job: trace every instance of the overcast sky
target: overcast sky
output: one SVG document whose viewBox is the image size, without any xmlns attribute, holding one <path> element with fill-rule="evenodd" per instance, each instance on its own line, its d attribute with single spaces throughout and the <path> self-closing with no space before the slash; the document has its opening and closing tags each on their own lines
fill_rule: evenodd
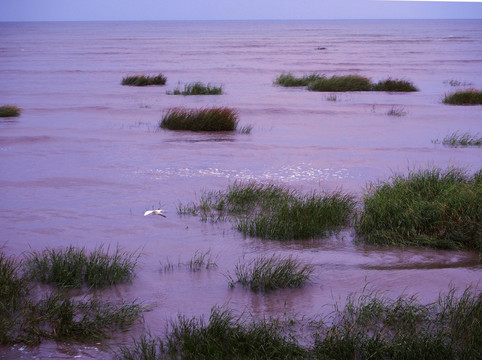
<svg viewBox="0 0 482 360">
<path fill-rule="evenodd" d="M 439 18 L 471 18 L 482 19 L 482 0 L 451 1 L 433 0 L 389 0 L 385 1 L 379 0 L 0 0 L 0 21 L 40 21 L 103 20 L 228 20 L 251 19 L 393 19 L 420 18 L 424 19 Z"/>
</svg>

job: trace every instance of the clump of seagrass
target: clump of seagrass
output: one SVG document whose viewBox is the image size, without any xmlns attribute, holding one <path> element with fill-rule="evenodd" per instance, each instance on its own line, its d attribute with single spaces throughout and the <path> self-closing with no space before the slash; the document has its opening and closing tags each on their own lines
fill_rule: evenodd
<svg viewBox="0 0 482 360">
<path fill-rule="evenodd" d="M 140 86 L 161 85 L 165 85 L 167 79 L 164 75 L 160 74 L 154 76 L 138 75 L 128 76 L 123 78 L 121 83 L 122 85 L 133 86 Z"/>
<path fill-rule="evenodd" d="M 184 90 L 180 90 L 179 88 L 167 93 L 169 95 L 182 95 L 186 96 L 191 95 L 221 95 L 223 92 L 221 87 L 213 86 L 210 84 L 205 85 L 204 83 L 200 82 L 196 82 L 194 83 L 187 84 L 184 86 Z"/>
<path fill-rule="evenodd" d="M 331 194 L 318 193 L 300 194 L 280 186 L 255 182 L 241 183 L 236 182 L 225 191 L 203 193 L 198 204 L 179 205 L 178 214 L 200 215 L 204 221 L 209 219 L 216 221 L 222 219 L 231 219 L 235 221 L 237 229 L 247 235 L 268 239 L 285 240 L 323 237 L 345 226 L 350 222 L 355 205 L 353 196 L 339 192 L 335 192 Z"/>
<path fill-rule="evenodd" d="M 58 341 L 90 341 L 108 337 L 110 333 L 119 330 L 123 330 L 139 318 L 141 313 L 145 308 L 135 302 L 116 304 L 108 302 L 102 302 L 98 299 L 92 299 L 73 300 L 63 295 L 47 294 L 38 301 L 36 295 L 32 293 L 32 287 L 28 278 L 21 273 L 22 263 L 0 252 L 0 344 L 13 344 L 18 343 L 37 344 L 46 339 L 52 339 Z"/>
<path fill-rule="evenodd" d="M 194 318 L 178 317 L 177 321 L 172 321 L 165 337 L 155 337 L 149 334 L 143 336 L 130 347 L 126 346 L 121 347 L 117 353 L 117 359 L 122 360 L 152 360 L 164 358 L 193 360 L 198 359 L 211 359 L 215 360 L 232 359 L 302 359 L 309 355 L 307 351 L 297 343 L 294 337 L 285 334 L 284 330 L 279 321 L 257 320 L 246 317 L 236 316 L 230 310 L 219 307 L 213 307 L 207 322 L 204 317 Z"/>
<path fill-rule="evenodd" d="M 0 117 L 17 117 L 20 115 L 21 111 L 22 110 L 18 107 L 14 105 L 2 105 L 4 106 L 0 106 Z"/>
<path fill-rule="evenodd" d="M 316 73 L 311 74 L 300 77 L 297 77 L 290 73 L 284 73 L 275 78 L 274 84 L 286 87 L 295 87 L 308 86 L 308 84 L 323 77 L 323 76 Z"/>
<path fill-rule="evenodd" d="M 446 94 L 443 100 L 443 104 L 458 105 L 482 105 L 482 91 L 474 89 L 470 89 L 466 90 L 460 90 L 450 94 Z"/>
<path fill-rule="evenodd" d="M 275 79 L 274 84 L 289 87 L 295 87 L 306 86 L 308 90 L 320 92 L 338 92 L 361 91 L 375 91 L 398 92 L 408 92 L 419 91 L 409 80 L 387 78 L 376 83 L 372 83 L 369 78 L 357 75 L 342 75 L 344 76 L 334 75 L 329 77 L 315 73 L 301 77 L 297 77 L 290 73 L 283 73 Z"/>
<path fill-rule="evenodd" d="M 279 255 L 274 255 L 270 256 L 263 256 L 257 257 L 247 263 L 238 263 L 235 268 L 236 281 L 229 275 L 230 286 L 234 287 L 237 282 L 243 286 L 255 291 L 268 291 L 283 288 L 300 287 L 309 280 L 314 270 L 313 264 L 304 264 L 298 259 L 291 256 L 283 257 Z"/>
<path fill-rule="evenodd" d="M 427 305 L 421 305 L 415 296 L 401 296 L 394 300 L 388 299 L 379 293 L 364 293 L 350 296 L 343 310 L 336 309 L 329 322 L 333 325 L 326 326 L 324 322 L 315 336 L 315 342 L 312 353 L 313 358 L 322 359 L 457 359 L 472 359 L 480 357 L 480 352 L 482 341 L 482 297 L 468 287 L 459 298 L 455 294 L 455 289 L 451 289 L 447 295 L 440 295 L 437 302 Z"/>
<path fill-rule="evenodd" d="M 135 253 L 122 252 L 117 248 L 113 253 L 109 253 L 109 248 L 105 252 L 102 246 L 89 253 L 86 252 L 85 248 L 77 248 L 70 245 L 67 249 L 47 249 L 41 252 L 33 252 L 28 255 L 26 263 L 26 271 L 32 279 L 44 283 L 53 284 L 62 288 L 79 288 L 86 284 L 88 287 L 99 288 L 108 285 L 113 285 L 131 280 L 134 275 L 134 270 L 138 257 Z"/>
<path fill-rule="evenodd" d="M 169 108 L 164 114 L 159 126 L 163 129 L 175 130 L 204 131 L 233 131 L 237 129 L 238 121 L 238 114 L 236 110 L 226 107 L 219 107 L 195 109 L 176 108 Z"/>
<path fill-rule="evenodd" d="M 379 81 L 378 83 L 372 85 L 371 90 L 375 91 L 396 92 L 415 92 L 419 90 L 414 86 L 412 82 L 406 80 L 387 78 L 389 79 Z"/>
<path fill-rule="evenodd" d="M 392 180 L 373 184 L 365 196 L 363 209 L 356 224 L 357 233 L 366 243 L 381 245 L 417 246 L 449 249 L 469 249 L 482 250 L 482 213 L 481 209 L 482 199 L 482 169 L 472 176 L 460 169 L 449 169 L 445 171 L 436 168 L 427 170 L 411 171 L 407 176 L 395 175 Z"/>
<path fill-rule="evenodd" d="M 477 134 L 473 135 L 467 132 L 463 133 L 455 132 L 448 135 L 442 140 L 442 144 L 447 146 L 454 147 L 482 146 L 482 137 Z M 432 143 L 439 143 L 439 140 L 433 140 Z"/>
</svg>

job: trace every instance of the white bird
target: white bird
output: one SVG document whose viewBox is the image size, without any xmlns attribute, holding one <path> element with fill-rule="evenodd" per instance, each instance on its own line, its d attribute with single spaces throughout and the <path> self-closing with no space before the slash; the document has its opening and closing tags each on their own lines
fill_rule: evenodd
<svg viewBox="0 0 482 360">
<path fill-rule="evenodd" d="M 162 209 L 161 209 L 158 209 L 154 210 L 149 210 L 144 213 L 144 216 L 153 215 L 159 215 L 165 217 L 166 217 L 163 213 L 167 211 Z"/>
</svg>

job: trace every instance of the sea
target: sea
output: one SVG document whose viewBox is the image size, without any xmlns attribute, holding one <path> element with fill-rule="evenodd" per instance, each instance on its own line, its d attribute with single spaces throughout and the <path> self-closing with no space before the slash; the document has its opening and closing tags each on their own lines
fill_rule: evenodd
<svg viewBox="0 0 482 360">
<path fill-rule="evenodd" d="M 270 241 L 242 235 L 229 221 L 204 221 L 199 217 L 178 214 L 180 204 L 197 203 L 206 191 L 222 191 L 234 183 L 251 181 L 281 185 L 301 193 L 342 191 L 354 195 L 360 204 L 372 185 L 418 169 L 458 167 L 472 174 L 482 168 L 481 147 L 447 147 L 440 142 L 453 132 L 482 134 L 482 106 L 449 106 L 442 103 L 443 95 L 465 88 L 482 89 L 482 20 L 412 20 L 314 21 L 213 21 L 0 23 L 0 105 L 15 104 L 23 110 L 18 118 L 0 118 L 0 246 L 4 253 L 22 260 L 32 252 L 75 246 L 89 251 L 100 247 L 112 251 L 119 249 L 140 255 L 132 282 L 101 290 L 73 290 L 76 298 L 94 296 L 106 302 L 138 301 L 150 308 L 132 328 L 103 341 L 85 344 L 46 341 L 35 347 L 20 345 L 0 347 L 0 359 L 111 359 L 120 345 L 129 345 L 145 331 L 161 335 L 176 316 L 207 317 L 215 305 L 257 317 L 295 316 L 302 319 L 324 316 L 354 292 L 381 291 L 388 297 L 415 294 L 421 303 L 430 303 L 452 287 L 463 290 L 470 285 L 479 292 L 482 270 L 478 253 L 411 248 L 374 247 L 359 242 L 352 226 L 329 237 L 299 241 Z M 231 288 L 228 280 L 237 264 L 272 255 L 293 256 L 316 267 L 310 283 L 300 288 L 261 293 L 238 286 Z M 389 78 L 410 80 L 421 91 L 410 93 L 363 92 L 327 93 L 311 92 L 306 89 L 275 86 L 274 81 L 283 72 L 299 76 L 316 73 L 328 76 L 354 74 L 368 77 L 374 82 Z M 158 127 L 164 113 L 172 107 L 195 108 L 229 106 L 239 113 L 239 126 L 252 128 L 251 132 L 199 133 L 163 130 Z M 167 92 L 197 81 L 223 88 L 223 96 L 174 96 Z M 122 77 L 139 74 L 154 75 L 161 73 L 167 77 L 167 85 L 146 87 L 121 86 Z M 188 265 L 195 255 L 208 253 L 215 265 L 195 272 Z M 145 210 L 166 209 L 165 216 L 144 216 Z"/>
</svg>

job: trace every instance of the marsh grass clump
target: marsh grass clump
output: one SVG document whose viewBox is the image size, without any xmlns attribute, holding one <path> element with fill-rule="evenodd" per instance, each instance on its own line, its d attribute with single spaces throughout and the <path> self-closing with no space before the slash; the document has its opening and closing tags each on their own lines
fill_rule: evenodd
<svg viewBox="0 0 482 360">
<path fill-rule="evenodd" d="M 474 89 L 469 89 L 467 90 L 461 90 L 450 94 L 446 94 L 443 100 L 443 104 L 458 105 L 482 105 L 482 91 Z"/>
<path fill-rule="evenodd" d="M 397 92 L 415 92 L 419 90 L 414 86 L 412 82 L 406 80 L 387 78 L 389 79 L 379 81 L 378 83 L 372 85 L 372 89 L 370 89 L 374 91 Z"/>
<path fill-rule="evenodd" d="M 337 76 L 335 75 L 329 78 L 327 77 L 322 77 L 313 81 L 308 84 L 307 89 L 311 91 L 324 92 L 336 92 L 359 91 L 371 91 L 371 86 L 370 79 L 362 76 L 355 75 Z"/>
<path fill-rule="evenodd" d="M 393 180 L 372 185 L 364 199 L 364 206 L 356 224 L 357 233 L 366 243 L 382 245 L 418 246 L 446 249 L 467 249 L 482 250 L 481 236 L 482 232 L 482 169 L 472 176 L 467 175 L 465 171 L 453 168 L 445 171 L 438 169 L 430 169 L 409 172 L 408 176 L 394 175 Z"/>
<path fill-rule="evenodd" d="M 188 268 L 192 271 L 195 272 L 200 270 L 203 268 L 208 269 L 212 268 L 217 267 L 217 265 L 211 254 L 211 250 L 208 250 L 204 252 L 200 251 L 196 251 L 192 258 L 191 259 L 188 264 Z"/>
<path fill-rule="evenodd" d="M 316 80 L 323 78 L 324 76 L 320 75 L 316 73 L 313 73 L 309 75 L 305 75 L 301 77 L 297 77 L 290 73 L 284 73 L 275 78 L 274 84 L 286 87 L 297 87 L 308 86 L 308 84 Z"/>
<path fill-rule="evenodd" d="M 26 266 L 27 272 L 33 280 L 55 285 L 62 288 L 79 288 L 86 284 L 89 287 L 99 288 L 108 285 L 113 285 L 130 280 L 134 275 L 134 269 L 137 261 L 137 257 L 134 253 L 122 252 L 117 248 L 113 254 L 103 250 L 102 246 L 88 254 L 84 248 L 78 248 L 70 246 L 65 249 L 47 249 L 42 252 L 34 252 L 29 255 L 27 259 Z"/>
<path fill-rule="evenodd" d="M 204 83 L 200 82 L 196 82 L 194 83 L 187 84 L 184 86 L 184 90 L 176 89 L 171 92 L 167 92 L 168 95 L 182 95 L 186 96 L 191 95 L 221 95 L 223 92 L 222 87 L 213 86 L 210 84 L 205 85 Z"/>
<path fill-rule="evenodd" d="M 447 295 L 440 295 L 437 302 L 427 305 L 419 304 L 415 296 L 408 297 L 402 296 L 394 300 L 388 299 L 378 292 L 349 297 L 343 310 L 336 309 L 328 327 L 323 323 L 315 337 L 315 344 L 313 348 L 313 356 L 318 359 L 434 359 L 472 359 L 480 357 L 480 352 L 482 341 L 482 297 L 469 288 L 459 297 L 455 296 L 455 290 L 451 289 Z"/>
<path fill-rule="evenodd" d="M 2 105 L 4 106 L 0 106 L 0 117 L 17 117 L 20 115 L 21 111 L 22 110 L 18 107 L 14 105 Z"/>
<path fill-rule="evenodd" d="M 307 355 L 307 351 L 297 344 L 294 338 L 284 334 L 282 326 L 277 321 L 256 320 L 234 315 L 230 310 L 214 306 L 207 322 L 204 317 L 196 318 L 187 318 L 180 315 L 177 320 L 171 322 L 169 332 L 162 338 L 156 338 L 149 335 L 141 337 L 139 341 L 135 342 L 133 347 L 122 347 L 117 355 L 117 359 L 128 360 L 151 360 L 163 358 L 192 360 L 197 359 L 268 359 L 302 359 Z"/>
<path fill-rule="evenodd" d="M 175 108 L 171 108 L 166 111 L 159 125 L 159 128 L 173 130 L 186 130 L 198 132 L 199 131 L 233 131 L 237 129 L 238 121 L 238 114 L 236 110 L 226 107 L 214 107 L 212 108 L 193 109 Z"/>
<path fill-rule="evenodd" d="M 23 306 L 26 296 L 28 295 L 30 286 L 26 278 L 20 273 L 21 264 L 15 258 L 6 256 L 0 249 L 0 315 L 9 314 L 19 309 Z M 0 331 L 2 327 L 0 324 Z"/>
<path fill-rule="evenodd" d="M 242 134 L 250 134 L 253 128 L 253 125 L 249 124 L 250 125 L 245 125 L 240 127 L 238 130 L 239 133 Z"/>
<path fill-rule="evenodd" d="M 192 203 L 186 206 L 180 205 L 177 211 L 181 214 L 200 215 L 203 220 L 233 219 L 236 223 L 237 229 L 247 235 L 276 240 L 306 239 L 325 236 L 330 233 L 338 230 L 349 223 L 355 206 L 354 198 L 350 195 L 337 192 L 330 194 L 323 194 L 313 193 L 302 195 L 280 186 L 255 182 L 241 183 L 236 182 L 225 191 L 205 193 L 204 192 L 198 204 Z"/>
<path fill-rule="evenodd" d="M 165 85 L 167 79 L 164 75 L 160 74 L 154 76 L 138 75 L 128 76 L 123 78 L 121 83 L 122 85 L 133 86 L 140 86 L 161 85 Z"/>
<path fill-rule="evenodd" d="M 448 135 L 442 140 L 442 144 L 453 147 L 459 147 L 478 146 L 482 146 L 482 137 L 479 136 L 479 134 L 473 135 L 467 132 L 465 133 L 454 132 L 454 133 Z"/>
<path fill-rule="evenodd" d="M 283 288 L 300 287 L 309 280 L 314 270 L 313 264 L 304 264 L 298 259 L 292 256 L 284 257 L 276 255 L 270 256 L 260 256 L 247 263 L 240 263 L 236 265 L 235 270 L 236 280 L 230 278 L 230 286 L 233 287 L 237 282 L 243 286 L 255 291 L 268 291 Z"/>
</svg>

